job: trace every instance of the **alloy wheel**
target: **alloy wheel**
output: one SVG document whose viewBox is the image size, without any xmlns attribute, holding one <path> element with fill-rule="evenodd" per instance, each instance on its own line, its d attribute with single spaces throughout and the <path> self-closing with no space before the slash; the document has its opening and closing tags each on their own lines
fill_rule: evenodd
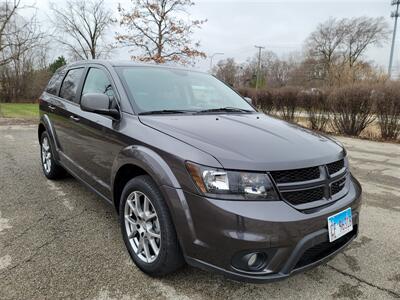
<svg viewBox="0 0 400 300">
<path fill-rule="evenodd" d="M 139 191 L 133 191 L 128 197 L 124 209 L 125 227 L 128 238 L 131 245 L 138 258 L 144 262 L 151 263 L 156 260 L 160 251 L 161 243 L 161 237 L 160 226 L 158 216 L 150 199 L 146 195 Z"/>
<path fill-rule="evenodd" d="M 48 138 L 45 136 L 42 141 L 41 150 L 42 157 L 42 161 L 43 167 L 46 173 L 50 173 L 52 164 L 51 157 L 51 152 Z"/>
</svg>

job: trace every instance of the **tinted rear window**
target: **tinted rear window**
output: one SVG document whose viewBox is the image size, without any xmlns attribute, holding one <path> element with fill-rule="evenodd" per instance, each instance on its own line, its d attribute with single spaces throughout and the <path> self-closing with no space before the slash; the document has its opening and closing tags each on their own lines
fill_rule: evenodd
<svg viewBox="0 0 400 300">
<path fill-rule="evenodd" d="M 76 68 L 78 69 L 73 69 L 69 70 L 62 84 L 60 91 L 60 97 L 70 101 L 76 101 L 76 95 L 77 89 L 81 79 L 83 72 L 84 68 Z"/>
<path fill-rule="evenodd" d="M 49 82 L 45 90 L 48 93 L 55 95 L 57 95 L 58 90 L 61 84 L 61 82 L 65 74 L 65 70 L 63 69 L 58 69 L 52 77 Z"/>
</svg>

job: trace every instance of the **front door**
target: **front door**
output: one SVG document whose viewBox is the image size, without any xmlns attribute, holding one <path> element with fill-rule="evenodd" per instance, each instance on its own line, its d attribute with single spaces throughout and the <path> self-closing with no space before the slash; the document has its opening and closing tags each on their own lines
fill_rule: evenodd
<svg viewBox="0 0 400 300">
<path fill-rule="evenodd" d="M 115 120 L 111 117 L 90 112 L 82 111 L 78 106 L 79 112 L 76 120 L 71 119 L 71 124 L 74 128 L 74 136 L 77 139 L 73 143 L 74 150 L 71 154 L 70 158 L 79 168 L 80 175 L 84 181 L 95 187 L 99 192 L 108 198 L 111 198 L 111 170 L 114 159 L 123 147 L 122 143 L 118 137 L 119 133 L 118 129 L 119 125 L 119 121 Z M 99 66 L 88 68 L 79 99 L 87 93 L 103 93 L 109 96 L 110 102 L 110 108 L 115 108 L 118 106 L 117 101 L 117 97 L 114 86 L 106 69 Z"/>
</svg>

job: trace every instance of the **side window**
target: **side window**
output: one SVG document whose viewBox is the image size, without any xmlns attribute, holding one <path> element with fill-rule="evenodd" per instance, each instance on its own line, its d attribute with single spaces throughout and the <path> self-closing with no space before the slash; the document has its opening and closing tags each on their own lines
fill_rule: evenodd
<svg viewBox="0 0 400 300">
<path fill-rule="evenodd" d="M 65 70 L 63 69 L 58 69 L 52 77 L 49 82 L 45 90 L 46 92 L 51 94 L 56 95 L 59 88 L 61 84 L 61 82 L 65 74 Z"/>
<path fill-rule="evenodd" d="M 75 98 L 78 86 L 80 82 L 81 77 L 83 73 L 84 68 L 79 68 L 77 69 L 73 69 L 69 70 L 62 84 L 60 91 L 60 97 L 70 101 L 75 101 L 76 98 Z"/>
<path fill-rule="evenodd" d="M 106 74 L 103 70 L 95 68 L 90 68 L 84 84 L 82 92 L 82 96 L 88 93 L 100 93 L 108 95 L 110 102 L 110 108 L 116 108 L 116 101 L 113 89 L 111 83 Z"/>
</svg>

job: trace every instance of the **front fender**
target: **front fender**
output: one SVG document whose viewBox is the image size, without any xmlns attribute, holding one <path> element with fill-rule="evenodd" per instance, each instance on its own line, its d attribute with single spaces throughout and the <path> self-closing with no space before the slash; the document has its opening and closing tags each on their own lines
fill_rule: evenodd
<svg viewBox="0 0 400 300">
<path fill-rule="evenodd" d="M 115 179 L 119 169 L 125 165 L 130 164 L 139 167 L 149 174 L 159 187 L 169 209 L 183 252 L 187 253 L 187 248 L 195 239 L 194 227 L 191 214 L 182 189 L 181 186 L 173 172 L 165 160 L 157 153 L 151 149 L 143 146 L 128 146 L 121 151 L 114 161 L 112 169 L 112 190 L 113 200 L 115 204 L 114 193 Z"/>
<path fill-rule="evenodd" d="M 123 166 L 129 164 L 139 167 L 147 172 L 151 176 L 158 186 L 166 185 L 172 187 L 177 188 L 181 188 L 181 187 L 177 179 L 168 165 L 161 156 L 151 149 L 143 146 L 138 146 L 129 146 L 120 151 L 113 163 L 112 170 L 112 186 L 113 188 L 116 175 L 119 169 Z"/>
</svg>

